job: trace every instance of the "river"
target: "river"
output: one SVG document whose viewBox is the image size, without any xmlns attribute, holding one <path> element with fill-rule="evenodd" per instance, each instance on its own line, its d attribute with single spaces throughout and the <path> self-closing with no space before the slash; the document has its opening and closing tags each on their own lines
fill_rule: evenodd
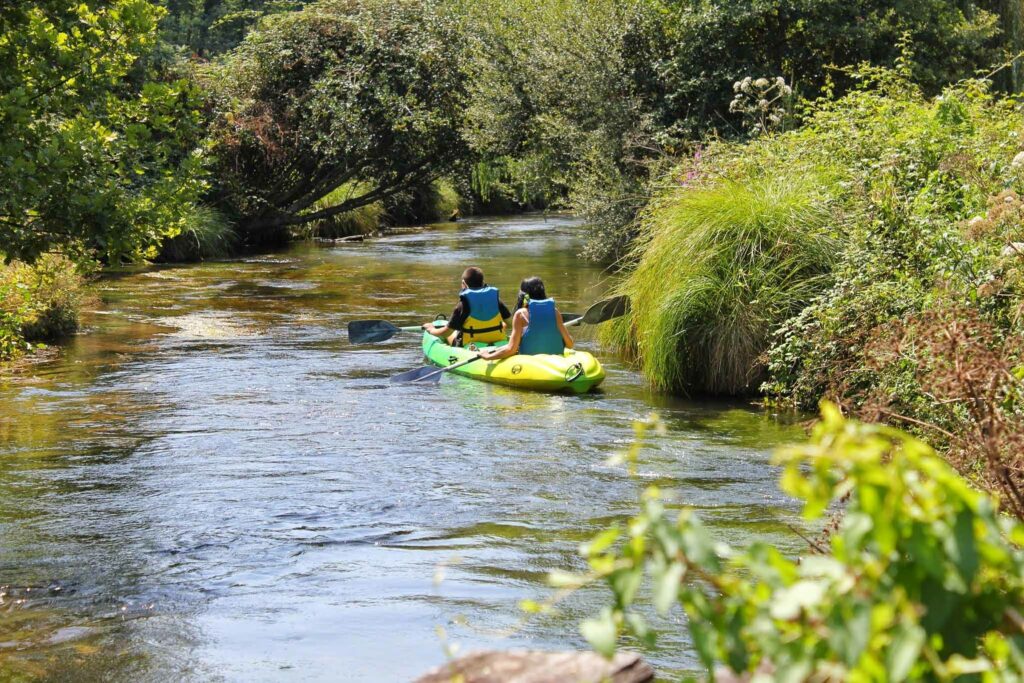
<svg viewBox="0 0 1024 683">
<path fill-rule="evenodd" d="M 693 505 L 721 539 L 738 544 L 760 536 L 793 553 L 803 545 L 788 529 L 798 510 L 776 490 L 771 448 L 801 434 L 746 406 L 670 399 L 651 393 L 635 373 L 604 353 L 608 375 L 602 391 L 581 397 L 533 394 L 448 376 L 437 386 L 392 386 L 388 375 L 422 364 L 416 334 L 361 348 L 348 344 L 344 330 L 348 320 L 380 317 L 408 326 L 451 311 L 463 266 L 479 264 L 512 304 L 520 277 L 539 274 L 564 311 L 580 312 L 607 292 L 608 275 L 578 259 L 577 223 L 570 218 L 532 215 L 405 230 L 363 243 L 326 246 L 300 244 L 277 254 L 198 264 L 136 269 L 102 278 L 84 330 L 55 358 L 0 382 L 0 679 L 401 681 L 443 662 L 446 648 L 585 647 L 575 625 L 609 598 L 602 588 L 584 590 L 547 615 L 520 623 L 519 600 L 545 598 L 545 571 L 582 568 L 575 548 L 593 533 L 636 510 L 639 487 L 654 482 L 677 493 L 677 504 Z M 663 636 L 649 658 L 663 674 L 697 667 L 680 613 L 658 623 Z M 638 479 L 605 461 L 632 441 L 632 423 L 657 410 L 668 429 L 645 449 Z M 592 329 L 577 331 L 580 346 L 597 351 Z"/>
</svg>

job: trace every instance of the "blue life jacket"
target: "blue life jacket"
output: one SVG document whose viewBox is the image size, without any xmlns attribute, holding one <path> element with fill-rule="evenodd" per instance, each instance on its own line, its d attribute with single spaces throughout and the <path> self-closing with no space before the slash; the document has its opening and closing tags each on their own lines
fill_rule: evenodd
<svg viewBox="0 0 1024 683">
<path fill-rule="evenodd" d="M 503 330 L 499 304 L 499 291 L 496 287 L 486 286 L 479 289 L 465 289 L 460 292 L 460 296 L 463 300 L 464 306 L 468 306 L 468 315 L 462 326 L 462 340 L 465 345 L 474 342 L 493 342 L 502 341 L 506 338 Z"/>
<path fill-rule="evenodd" d="M 563 355 L 565 348 L 564 341 L 557 325 L 555 300 L 550 298 L 541 300 L 530 300 L 528 304 L 529 321 L 528 325 L 524 331 L 518 352 L 522 354 L 534 355 L 539 354 L 548 354 Z"/>
</svg>

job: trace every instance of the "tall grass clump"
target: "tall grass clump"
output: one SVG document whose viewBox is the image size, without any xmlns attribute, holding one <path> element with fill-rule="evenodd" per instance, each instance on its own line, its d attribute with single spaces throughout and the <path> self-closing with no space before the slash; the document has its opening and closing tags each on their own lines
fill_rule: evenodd
<svg viewBox="0 0 1024 683">
<path fill-rule="evenodd" d="M 71 260 L 59 255 L 46 254 L 30 265 L 16 260 L 0 268 L 0 361 L 9 360 L 33 348 L 34 343 L 51 342 L 74 333 L 78 329 L 80 309 L 85 299 L 85 281 L 78 268 Z"/>
<path fill-rule="evenodd" d="M 828 285 L 830 268 L 839 250 L 839 241 L 831 227 L 832 206 L 829 176 L 816 171 L 773 174 L 756 171 L 742 180 L 716 180 L 696 188 L 678 188 L 667 192 L 646 210 L 634 255 L 637 264 L 619 287 L 633 302 L 631 314 L 607 330 L 607 340 L 634 357 L 647 377 L 658 389 L 678 392 L 734 395 L 754 392 L 762 380 L 765 366 L 762 358 L 774 329 L 801 309 Z"/>
<path fill-rule="evenodd" d="M 205 205 L 196 205 L 181 232 L 163 243 L 157 260 L 167 262 L 183 262 L 198 261 L 210 258 L 224 258 L 236 252 L 240 241 L 238 235 L 228 218 L 218 210 Z"/>
<path fill-rule="evenodd" d="M 385 218 L 386 212 L 383 202 L 378 201 L 332 217 L 299 226 L 295 236 L 301 239 L 323 238 L 328 239 L 373 233 L 379 228 Z M 333 207 L 353 197 L 364 193 L 369 190 L 359 183 L 351 182 L 334 189 L 311 206 L 309 211 L 314 212 Z"/>
</svg>

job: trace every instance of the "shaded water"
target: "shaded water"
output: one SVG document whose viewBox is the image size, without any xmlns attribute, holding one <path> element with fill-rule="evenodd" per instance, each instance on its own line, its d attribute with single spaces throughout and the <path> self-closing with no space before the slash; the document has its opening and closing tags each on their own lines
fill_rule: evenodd
<svg viewBox="0 0 1024 683">
<path fill-rule="evenodd" d="M 388 375 L 421 364 L 417 335 L 367 347 L 350 346 L 343 331 L 347 320 L 382 317 L 407 326 L 451 310 L 462 267 L 478 263 L 512 303 L 519 277 L 540 274 L 565 311 L 581 311 L 605 293 L 605 275 L 576 259 L 575 222 L 565 218 L 528 216 L 406 231 L 376 241 L 326 248 L 300 244 L 285 253 L 223 262 L 148 269 L 106 278 L 99 285 L 102 304 L 87 317 L 88 329 L 57 359 L 0 383 L 0 587 L 0 677 L 86 680 L 406 680 L 445 660 L 438 626 L 464 650 L 485 647 L 582 647 L 575 624 L 598 609 L 608 595 L 598 588 L 572 596 L 559 613 L 518 625 L 518 600 L 548 595 L 543 578 L 548 568 L 580 568 L 576 544 L 636 508 L 638 486 L 654 482 L 678 492 L 680 502 L 697 507 L 708 524 L 731 543 L 765 536 L 786 550 L 801 547 L 785 527 L 796 511 L 778 492 L 768 459 L 772 446 L 798 434 L 745 407 L 672 400 L 650 394 L 636 375 L 611 359 L 603 392 L 580 397 L 532 394 L 449 376 L 438 386 L 389 386 Z M 669 428 L 645 453 L 639 483 L 604 461 L 632 439 L 632 421 L 658 410 Z M 696 666 L 680 615 L 667 620 L 659 649 L 649 657 L 664 673 Z M 579 331 L 580 345 L 593 349 L 592 333 Z"/>
</svg>

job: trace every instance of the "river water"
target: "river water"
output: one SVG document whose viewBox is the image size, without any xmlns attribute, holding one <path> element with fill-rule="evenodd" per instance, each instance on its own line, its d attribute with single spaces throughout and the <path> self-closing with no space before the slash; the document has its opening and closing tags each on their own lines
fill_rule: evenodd
<svg viewBox="0 0 1024 683">
<path fill-rule="evenodd" d="M 773 447 L 800 434 L 748 407 L 669 399 L 650 393 L 636 374 L 606 354 L 608 374 L 602 392 L 584 396 L 538 395 L 448 376 L 438 386 L 391 386 L 388 375 L 422 364 L 416 334 L 365 347 L 350 346 L 343 329 L 352 318 L 384 318 L 407 326 L 451 311 L 463 266 L 479 264 L 511 304 L 521 276 L 541 275 L 564 311 L 580 312 L 607 292 L 608 276 L 576 258 L 578 225 L 566 217 L 522 216 L 403 231 L 363 243 L 327 247 L 304 244 L 274 255 L 137 270 L 103 278 L 85 329 L 57 358 L 0 380 L 0 678 L 72 680 L 402 681 L 445 661 L 445 648 L 584 647 L 575 625 L 608 600 L 601 587 L 574 594 L 555 614 L 520 622 L 519 600 L 544 598 L 546 570 L 583 568 L 575 548 L 592 534 L 635 510 L 639 488 L 652 482 L 676 492 L 678 503 L 693 506 L 723 540 L 739 544 L 757 536 L 795 553 L 802 544 L 787 528 L 798 512 L 775 488 L 776 471 L 768 462 Z M 665 674 L 697 667 L 680 613 L 657 623 L 662 634 L 658 648 L 646 656 Z M 657 410 L 668 429 L 645 449 L 638 479 L 605 461 L 633 440 L 633 422 Z M 592 331 L 576 329 L 580 346 L 596 351 Z"/>
</svg>

